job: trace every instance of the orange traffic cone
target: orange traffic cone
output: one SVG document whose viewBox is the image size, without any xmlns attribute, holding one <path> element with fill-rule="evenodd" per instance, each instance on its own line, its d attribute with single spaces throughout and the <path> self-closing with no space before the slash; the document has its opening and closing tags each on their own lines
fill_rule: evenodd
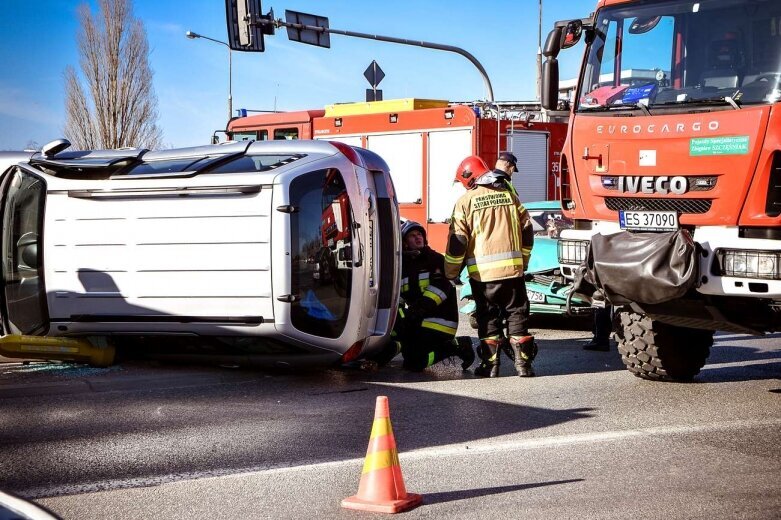
<svg viewBox="0 0 781 520">
<path fill-rule="evenodd" d="M 395 513 L 410 509 L 422 503 L 422 496 L 406 492 L 399 462 L 397 450 L 390 420 L 388 398 L 384 396 L 377 396 L 375 414 L 367 452 L 357 495 L 342 500 L 341 505 L 345 508 L 376 512 Z"/>
</svg>

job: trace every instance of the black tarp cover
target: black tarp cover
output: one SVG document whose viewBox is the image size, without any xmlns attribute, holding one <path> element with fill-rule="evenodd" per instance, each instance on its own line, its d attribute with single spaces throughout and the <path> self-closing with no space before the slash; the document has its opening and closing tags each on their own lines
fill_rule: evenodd
<svg viewBox="0 0 781 520">
<path fill-rule="evenodd" d="M 608 235 L 597 234 L 592 237 L 585 262 L 576 269 L 574 291 L 588 299 L 603 300 L 612 305 L 624 305 L 634 302 L 644 304 L 657 304 L 680 298 L 699 283 L 697 245 L 686 229 L 665 233 L 636 233 L 624 232 Z"/>
</svg>

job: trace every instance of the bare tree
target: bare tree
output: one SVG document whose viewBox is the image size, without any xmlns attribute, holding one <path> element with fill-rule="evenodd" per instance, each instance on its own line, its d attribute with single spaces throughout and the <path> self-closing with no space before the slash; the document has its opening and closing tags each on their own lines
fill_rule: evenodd
<svg viewBox="0 0 781 520">
<path fill-rule="evenodd" d="M 162 140 L 161 130 L 157 125 L 157 101 L 152 85 L 153 73 L 148 63 L 149 48 L 143 23 L 133 17 L 132 0 L 99 0 L 99 12 L 95 18 L 86 4 L 79 6 L 80 29 L 77 36 L 81 71 L 85 87 L 73 67 L 69 66 L 65 69 L 66 113 L 65 135 L 77 149 L 112 149 L 129 146 L 157 148 Z"/>
</svg>

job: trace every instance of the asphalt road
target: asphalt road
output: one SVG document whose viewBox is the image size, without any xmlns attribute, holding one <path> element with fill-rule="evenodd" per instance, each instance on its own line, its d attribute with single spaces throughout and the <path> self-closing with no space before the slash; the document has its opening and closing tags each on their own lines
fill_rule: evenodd
<svg viewBox="0 0 781 520">
<path fill-rule="evenodd" d="M 0 489 L 34 500 L 64 518 L 361 518 L 367 515 L 340 509 L 339 500 L 356 492 L 371 425 L 376 395 L 387 395 L 407 489 L 424 495 L 424 505 L 404 515 L 413 518 L 750 518 L 779 518 L 781 497 L 781 334 L 759 338 L 719 334 L 709 362 L 693 384 L 657 383 L 637 379 L 623 369 L 618 353 L 585 352 L 579 347 L 590 335 L 582 330 L 535 329 L 541 347 L 535 379 L 518 379 L 505 361 L 500 379 L 477 379 L 453 365 L 436 367 L 418 375 L 401 371 L 398 360 L 380 371 L 331 370 L 296 373 L 134 362 L 103 370 L 45 363 L 0 365 Z"/>
</svg>

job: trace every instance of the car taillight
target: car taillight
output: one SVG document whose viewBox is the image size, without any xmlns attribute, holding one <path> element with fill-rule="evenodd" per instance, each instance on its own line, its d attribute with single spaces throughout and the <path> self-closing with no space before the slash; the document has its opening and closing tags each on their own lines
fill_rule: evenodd
<svg viewBox="0 0 781 520">
<path fill-rule="evenodd" d="M 366 339 L 365 338 L 355 343 L 342 355 L 341 362 L 344 364 L 351 362 L 358 358 L 365 343 Z"/>
<path fill-rule="evenodd" d="M 344 143 L 335 141 L 327 141 L 336 148 L 344 155 L 354 164 L 358 166 L 364 167 L 363 161 L 361 157 L 355 150 L 353 147 Z"/>
</svg>

